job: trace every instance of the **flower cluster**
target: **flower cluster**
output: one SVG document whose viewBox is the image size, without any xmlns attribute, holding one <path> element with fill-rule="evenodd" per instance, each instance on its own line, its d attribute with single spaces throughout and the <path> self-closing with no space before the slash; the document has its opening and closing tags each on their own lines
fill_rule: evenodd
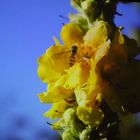
<svg viewBox="0 0 140 140">
<path fill-rule="evenodd" d="M 47 90 L 44 92 L 38 95 L 42 103 L 51 103 L 52 107 L 44 115 L 55 121 L 52 125 L 52 128 L 58 130 L 62 135 L 63 140 L 87 140 L 91 139 L 92 134 L 102 127 L 104 128 L 103 124 L 109 125 L 103 122 L 109 122 L 108 113 L 106 107 L 110 109 L 109 111 L 117 113 L 126 114 L 129 112 L 135 113 L 140 111 L 140 61 L 134 58 L 140 53 L 140 49 L 138 48 L 135 40 L 129 38 L 121 33 L 121 29 L 113 26 L 107 22 L 100 20 L 94 21 L 90 26 L 83 23 L 79 24 L 76 20 L 72 20 L 69 24 L 65 24 L 62 29 L 60 34 L 63 45 L 54 37 L 55 45 L 51 46 L 38 60 L 39 67 L 38 68 L 38 75 L 43 82 L 48 84 Z M 87 0 L 78 5 L 85 7 L 91 6 L 91 0 Z M 105 134 L 101 133 L 97 133 L 100 138 L 108 138 Z M 73 4 L 78 4 L 76 0 L 73 0 Z M 82 14 L 82 19 L 86 20 Z M 104 102 L 108 106 L 104 107 Z M 94 134 L 94 139 L 98 138 Z M 76 14 L 76 19 L 79 19 Z M 71 20 L 75 18 L 72 16 Z"/>
</svg>

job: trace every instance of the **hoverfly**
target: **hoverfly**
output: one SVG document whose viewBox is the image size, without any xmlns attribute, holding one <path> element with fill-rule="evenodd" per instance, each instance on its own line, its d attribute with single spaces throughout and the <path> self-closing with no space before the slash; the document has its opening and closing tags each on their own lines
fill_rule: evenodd
<svg viewBox="0 0 140 140">
<path fill-rule="evenodd" d="M 77 52 L 78 48 L 76 45 L 73 45 L 70 50 L 65 50 L 59 53 L 57 53 L 51 56 L 53 59 L 58 59 L 58 58 L 62 59 L 60 58 L 66 59 L 66 54 L 69 53 L 70 53 L 68 61 L 69 66 L 73 66 L 75 62 Z"/>
<path fill-rule="evenodd" d="M 76 56 L 75 56 L 77 53 L 78 47 L 74 45 L 74 46 L 71 47 L 71 53 L 69 59 L 69 65 L 72 66 L 73 66 L 73 65 L 75 62 Z"/>
</svg>

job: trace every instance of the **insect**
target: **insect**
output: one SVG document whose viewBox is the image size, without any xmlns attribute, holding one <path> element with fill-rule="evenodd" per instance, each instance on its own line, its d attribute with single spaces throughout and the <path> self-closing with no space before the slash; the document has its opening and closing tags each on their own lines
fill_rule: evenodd
<svg viewBox="0 0 140 140">
<path fill-rule="evenodd" d="M 65 50 L 59 53 L 57 53 L 51 56 L 51 58 L 55 59 L 59 59 L 57 58 L 62 59 L 66 59 L 67 55 L 67 53 L 70 53 L 70 55 L 68 59 L 69 59 L 68 62 L 70 66 L 74 66 L 72 65 L 76 62 L 75 61 L 76 56 L 75 56 L 77 53 L 78 47 L 75 45 L 73 45 L 70 50 Z"/>
<path fill-rule="evenodd" d="M 73 66 L 74 62 L 75 64 L 75 57 L 76 59 L 75 55 L 77 54 L 78 47 L 75 45 L 71 47 L 71 53 L 69 59 L 69 65 L 72 66 Z"/>
</svg>

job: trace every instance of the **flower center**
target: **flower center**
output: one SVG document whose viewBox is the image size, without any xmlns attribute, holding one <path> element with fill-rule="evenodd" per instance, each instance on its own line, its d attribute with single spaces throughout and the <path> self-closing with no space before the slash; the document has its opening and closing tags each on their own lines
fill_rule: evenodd
<svg viewBox="0 0 140 140">
<path fill-rule="evenodd" d="M 79 46 L 81 47 L 74 45 L 71 47 L 69 59 L 69 65 L 72 66 L 77 62 L 77 63 L 81 63 L 83 65 L 90 65 L 90 59 L 93 55 L 93 52 L 91 47 Z"/>
<path fill-rule="evenodd" d="M 92 49 L 91 47 L 82 47 L 78 49 L 79 58 L 79 62 L 85 65 L 86 63 L 86 65 L 90 65 L 90 58 L 91 58 L 93 54 Z"/>
</svg>

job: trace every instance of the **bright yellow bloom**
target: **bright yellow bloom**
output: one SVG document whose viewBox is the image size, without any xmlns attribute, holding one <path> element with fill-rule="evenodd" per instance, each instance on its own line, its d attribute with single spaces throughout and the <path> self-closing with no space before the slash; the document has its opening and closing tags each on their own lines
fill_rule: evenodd
<svg viewBox="0 0 140 140">
<path fill-rule="evenodd" d="M 131 100 L 127 101 L 123 95 L 124 90 L 120 89 L 119 85 L 120 86 L 128 87 L 125 89 L 130 94 L 134 93 L 130 89 L 131 85 L 130 82 L 134 77 L 128 75 L 133 75 L 134 69 L 140 67 L 138 63 L 132 62 L 129 63 L 129 59 L 136 55 L 138 51 L 127 44 L 126 45 L 128 39 L 122 35 L 118 28 L 116 31 L 112 42 L 108 39 L 110 32 L 109 25 L 105 22 L 99 21 L 84 34 L 81 28 L 76 24 L 72 23 L 64 25 L 61 32 L 61 38 L 64 44 L 65 45 L 61 45 L 58 40 L 54 38 L 56 45 L 50 47 L 43 56 L 40 57 L 38 62 L 39 62 L 38 74 L 42 81 L 48 83 L 47 91 L 43 93 L 38 95 L 42 103 L 53 103 L 52 108 L 44 115 L 53 119 L 63 117 L 63 113 L 69 108 L 72 107 L 76 108 L 76 112 L 77 116 L 84 124 L 93 126 L 98 125 L 101 123 L 104 116 L 102 111 L 99 107 L 102 102 L 103 97 L 113 111 L 124 112 L 130 108 L 128 105 Z M 140 78 L 136 78 L 136 75 L 138 75 L 138 70 L 135 74 L 136 81 L 135 85 Z M 139 90 L 138 87 L 135 92 Z M 134 95 L 139 98 L 137 94 Z"/>
<path fill-rule="evenodd" d="M 44 113 L 44 117 L 48 117 L 53 121 L 52 128 L 58 130 L 62 136 L 62 140 L 79 140 L 102 139 L 107 139 L 113 137 L 112 133 L 115 129 L 117 133 L 119 126 L 119 114 L 127 114 L 128 112 L 135 113 L 140 112 L 140 62 L 134 58 L 140 53 L 140 48 L 137 48 L 135 40 L 129 38 L 121 33 L 121 28 L 117 28 L 114 24 L 108 24 L 113 22 L 113 16 L 115 12 L 117 2 L 107 1 L 102 2 L 103 7 L 97 2 L 93 0 L 71 0 L 71 4 L 78 10 L 78 14 L 70 14 L 70 23 L 63 26 L 60 35 L 62 42 L 61 44 L 55 37 L 53 37 L 55 44 L 51 46 L 38 60 L 39 67 L 38 68 L 38 74 L 41 80 L 45 83 L 47 83 L 47 90 L 37 95 L 42 103 L 48 103 L 52 105 L 48 111 Z M 105 11 L 108 6 L 113 6 L 113 11 L 108 18 Z"/>
<path fill-rule="evenodd" d="M 63 43 L 64 41 L 64 46 L 60 45 L 60 43 L 55 38 L 56 45 L 50 47 L 46 52 L 39 60 L 39 66 L 38 73 L 40 77 L 44 82 L 48 82 L 48 87 L 47 92 L 38 95 L 42 103 L 53 103 L 53 106 L 46 116 L 50 116 L 52 118 L 57 118 L 61 117 L 65 109 L 64 102 L 70 102 L 74 103 L 75 96 L 77 104 L 80 108 L 77 110 L 77 114 L 80 120 L 82 113 L 85 111 L 85 107 L 90 112 L 95 112 L 97 105 L 94 104 L 97 102 L 96 97 L 100 92 L 99 82 L 98 78 L 98 74 L 96 71 L 96 66 L 99 61 L 106 55 L 110 47 L 110 42 L 111 41 L 107 40 L 108 36 L 107 24 L 104 22 L 97 22 L 95 26 L 90 29 L 85 35 L 77 24 L 72 24 L 74 23 L 64 25 L 61 32 L 61 36 Z M 78 48 L 75 54 L 73 54 L 72 49 L 73 44 Z M 62 113 L 55 112 L 56 108 L 61 104 L 61 109 L 60 109 Z M 71 67 L 70 63 L 70 59 L 74 59 Z M 92 117 L 93 113 L 89 113 L 90 117 Z M 85 122 L 84 118 L 81 119 L 84 123 Z M 101 115 L 102 119 L 102 113 L 96 113 Z M 97 121 L 95 118 L 95 123 Z M 101 119 L 98 120 L 101 122 Z M 73 100 L 70 99 L 73 98 Z"/>
</svg>

